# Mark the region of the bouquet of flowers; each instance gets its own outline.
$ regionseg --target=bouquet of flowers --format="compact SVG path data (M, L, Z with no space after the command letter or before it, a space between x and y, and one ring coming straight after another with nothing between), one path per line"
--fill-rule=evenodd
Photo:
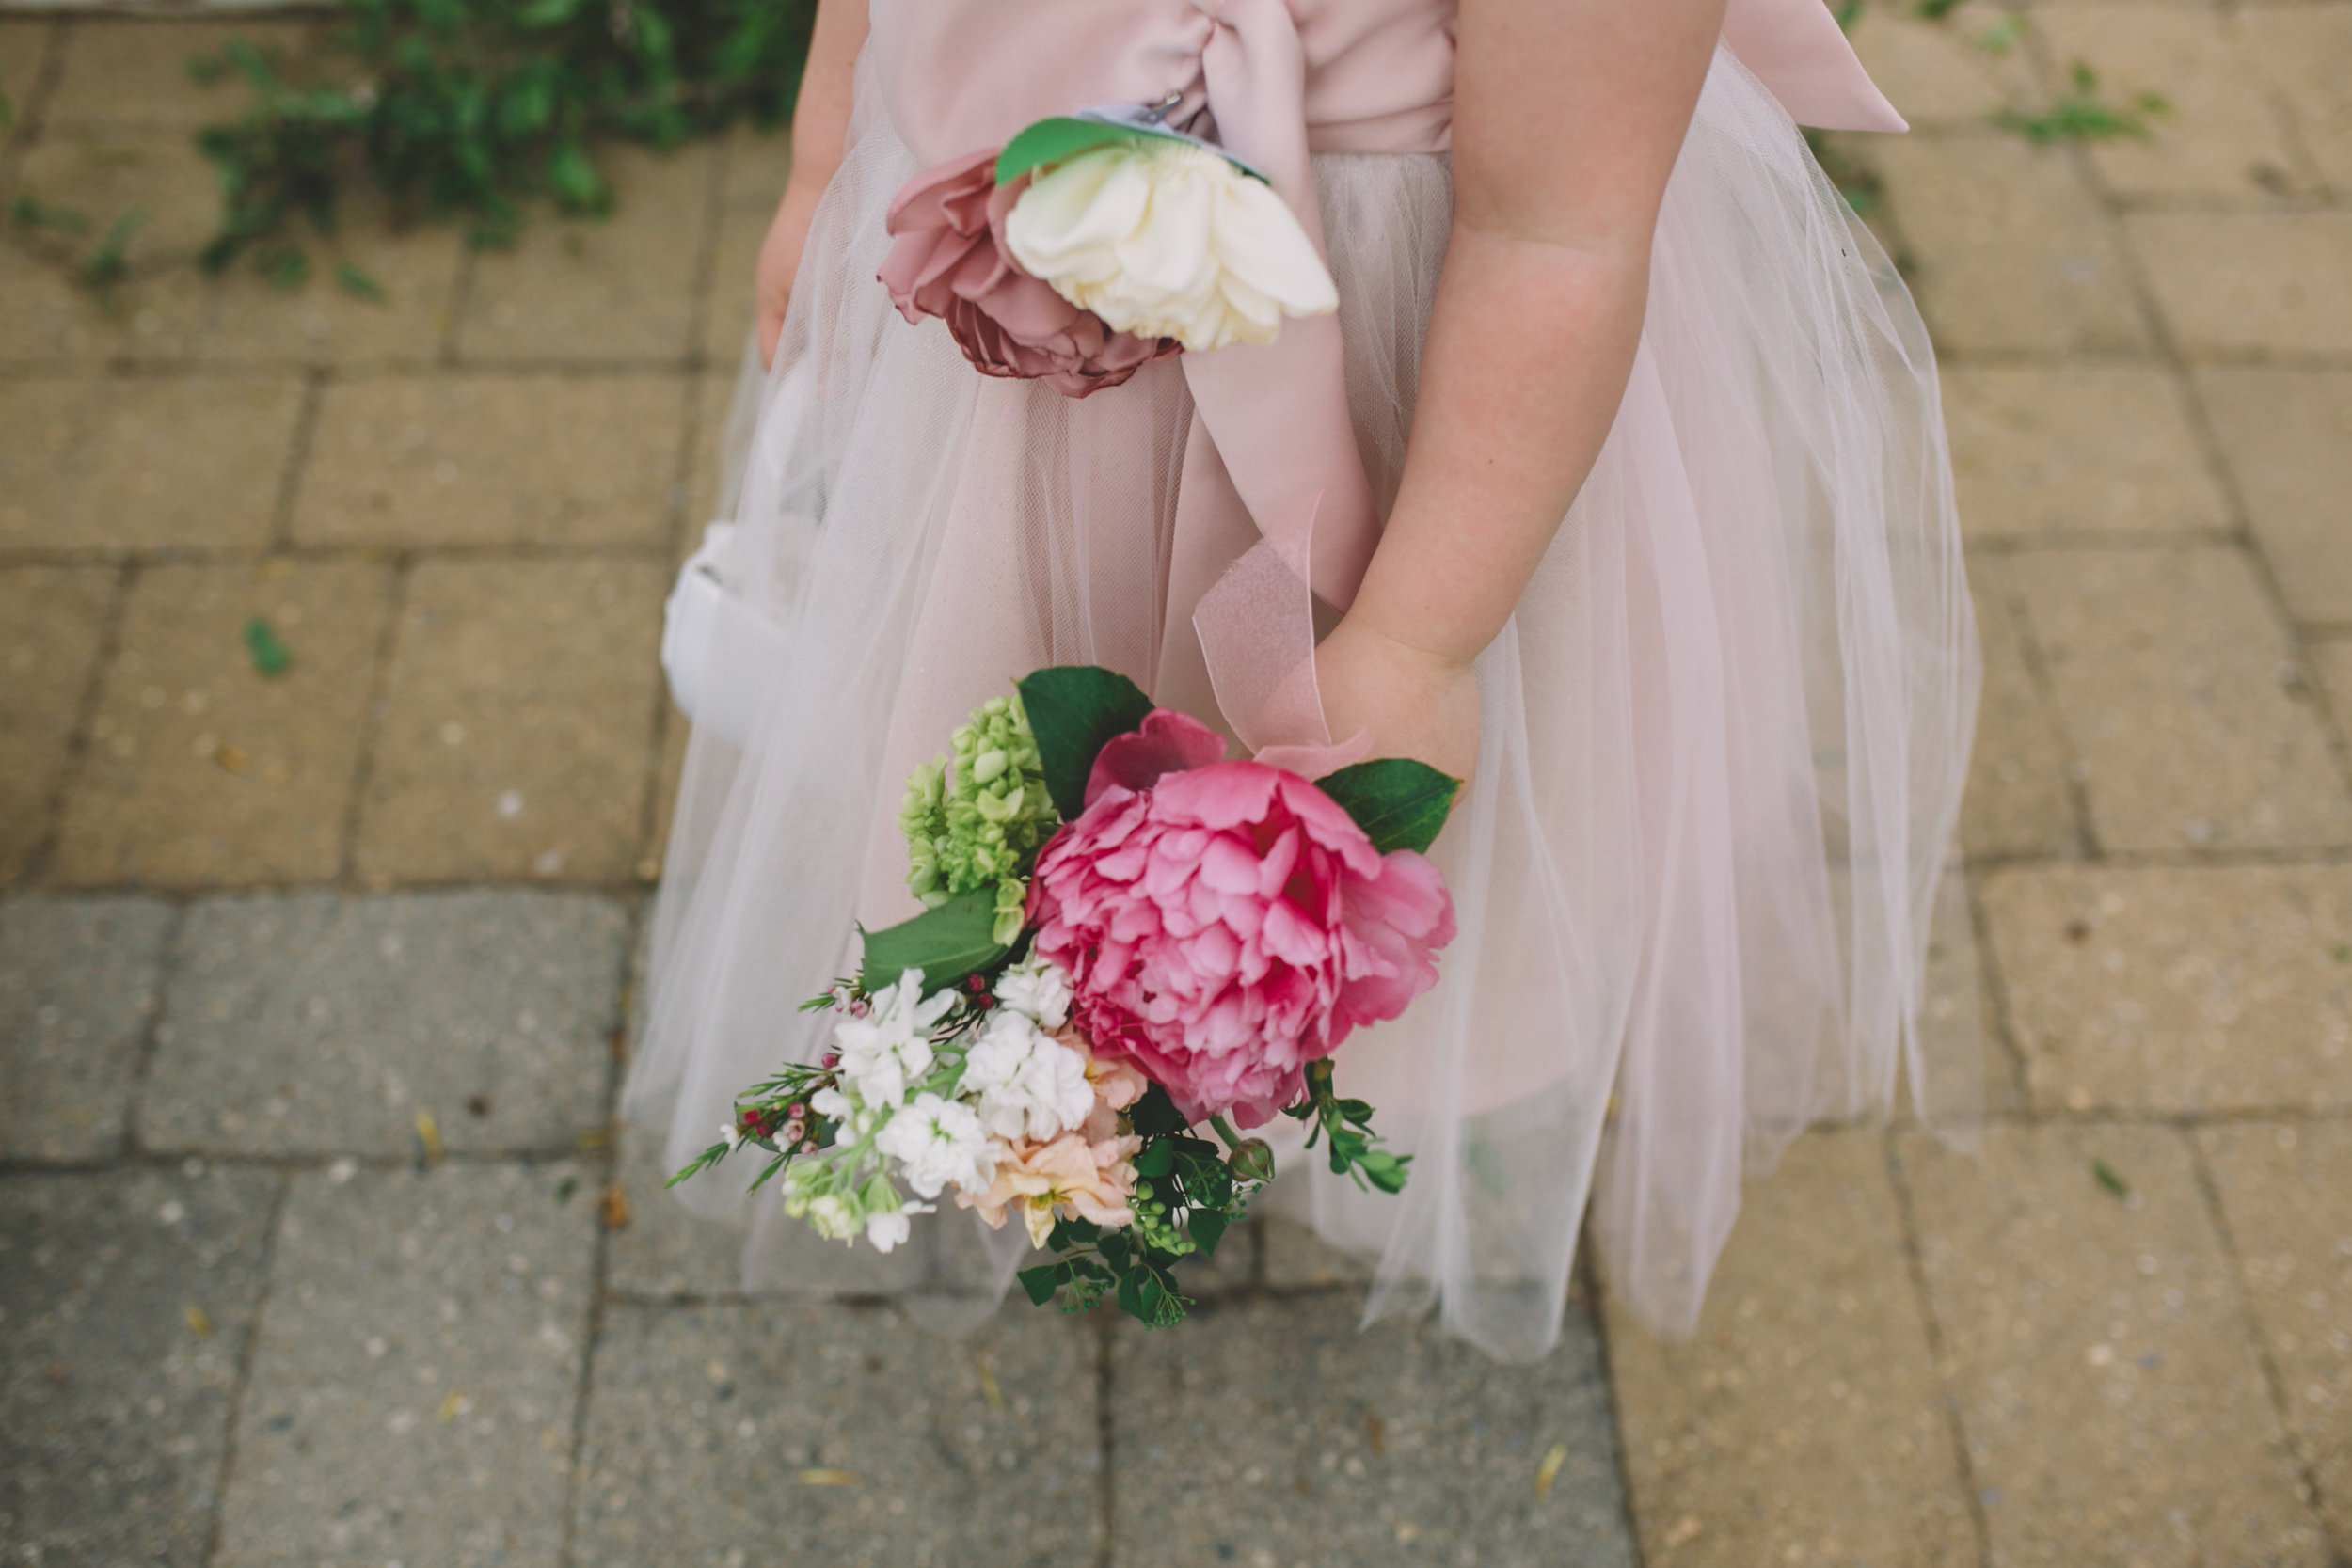
M1052 1260L1019 1275L1032 1301L1085 1309L1108 1295L1146 1323L1169 1324L1185 1313L1171 1268L1186 1253L1209 1253L1275 1171L1268 1145L1240 1132L1282 1113L1308 1122L1334 1171L1389 1194L1403 1188L1409 1158L1380 1147L1368 1103L1336 1095L1330 1055L1357 1026L1395 1017L1436 979L1435 955L1455 933L1452 899L1424 851L1446 819L1458 782L1408 759L1363 761L1314 782L1255 760L1226 760L1224 739L1187 715L1156 707L1125 677L1088 666L1036 672L954 733L952 753L916 771L900 812L921 915L864 936L861 971L805 1006L837 1016L831 1046L815 1065L787 1065L739 1098L736 1118L673 1185L752 1146L769 1156L753 1187L777 1181L786 1210L827 1237L891 1250L947 1195L994 1227L1015 1215Z

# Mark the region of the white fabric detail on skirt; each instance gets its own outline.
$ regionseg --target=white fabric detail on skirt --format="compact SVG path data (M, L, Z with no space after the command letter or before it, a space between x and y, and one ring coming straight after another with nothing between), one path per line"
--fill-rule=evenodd
M1945 878L1974 715L1979 669L1927 335L1898 277L1817 167L1786 113L1728 54L1720 52L1662 206L1644 341L1609 441L1506 631L1477 663L1484 738L1476 778L1437 848L1461 919L1439 985L1400 1021L1357 1036L1337 1058L1340 1082L1417 1161L1401 1196L1362 1193L1295 1154L1272 1197L1375 1266L1367 1316L1436 1306L1448 1327L1501 1356L1535 1357L1554 1341L1587 1200L1613 1289L1661 1330L1691 1327L1742 1182L1814 1119L1887 1114L1903 1078L1925 1120L1964 1128L1981 1088L1973 1028L1920 1026L1931 922L1959 895ZM895 814L904 778L978 702L1043 663L1103 662L1190 706L1200 702L1180 659L1197 575L1168 556L1176 494L1215 454L1190 449L1190 397L1173 360L1085 401L974 372L937 323L907 326L874 281L889 198L915 169L867 93L811 234L774 372L744 412L723 590L781 629L782 643L714 650L700 701L750 716L739 737L697 728L667 854L628 1113L664 1129L674 1164L700 1149L737 1092L784 1056L813 1057L820 1026L795 1009L851 962L850 925L907 912ZM1382 507L1394 496L1452 204L1443 156L1323 155L1314 169L1341 304L1355 431ZM972 1243L967 1215L930 1221L982 1304L1009 1277L1017 1228ZM763 1196L746 1274L756 1288L821 1257ZM755 1166L681 1189L695 1207L732 1210Z

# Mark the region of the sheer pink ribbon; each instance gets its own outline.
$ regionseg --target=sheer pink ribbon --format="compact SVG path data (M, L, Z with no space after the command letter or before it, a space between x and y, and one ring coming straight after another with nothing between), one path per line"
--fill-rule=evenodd
M1204 676L1234 735L1263 756L1303 771L1335 767L1362 753L1361 739L1333 748L1314 678L1314 595L1342 611L1352 602L1381 530L1349 420L1339 320L1330 315L1287 320L1275 342L1182 356L1197 412L1176 516L1170 601L1196 604L1190 622ZM1200 59L1206 101L1223 146L1266 174L1323 253L1306 115L1307 55L1287 0L1191 0L1213 24ZM1905 123L1873 85L1821 0L1729 0L1724 40L1800 120L1851 129L1902 130ZM1163 688L1184 686L1193 661L1177 625L1163 642Z

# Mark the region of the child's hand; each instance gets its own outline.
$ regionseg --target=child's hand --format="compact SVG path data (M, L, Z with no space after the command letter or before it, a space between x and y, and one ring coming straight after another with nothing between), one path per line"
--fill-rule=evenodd
M1479 698L1472 666L1392 640L1351 618L1343 620L1316 649L1316 675L1329 733L1337 742L1362 732L1372 740L1372 757L1408 756L1467 782L1475 767L1479 745Z

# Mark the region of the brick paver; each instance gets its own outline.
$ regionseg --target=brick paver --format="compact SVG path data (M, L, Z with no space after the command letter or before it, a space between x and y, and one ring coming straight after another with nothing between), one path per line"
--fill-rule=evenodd
M660 697L653 649L667 575L719 502L714 467L785 144L760 135L617 159L614 219L539 221L504 255L354 203L301 290L187 265L214 221L214 182L186 133L243 100L183 67L233 31L296 47L310 23L0 17L0 84L18 114L0 148L0 194L141 222L120 283L93 293L21 225L0 238L0 1557L29 1562L593 1564L766 1561L1446 1562L2307 1565L2352 1559L2352 0L1968 0L1938 19L1870 0L1856 46L1919 129L1899 141L1844 140L1882 179L1874 211L1937 336L1988 677L1963 835L1967 922L1937 934L1927 1048L1982 1032L1992 1063L1980 1162L1906 1124L1814 1134L1756 1187L1693 1342L1662 1346L1581 1282L1562 1350L1538 1369L1500 1369L1415 1325L1355 1331L1365 1267L1279 1216L1239 1230L1192 1282L1209 1306L1181 1336L1010 1310L970 1341L930 1336L984 1268L968 1225L929 1230L836 1301L759 1295L790 1288L810 1238L763 1252L746 1295L737 1228L692 1221L666 1201L652 1142L610 1126L616 1035L685 728ZM2058 104L2080 59L2110 103L2151 89L2171 103L2147 137L2033 147L1986 117ZM259 615L293 656L273 673L246 640ZM333 282L346 261L383 287L379 304ZM1214 1500L1168 1480L1215 1473Z

